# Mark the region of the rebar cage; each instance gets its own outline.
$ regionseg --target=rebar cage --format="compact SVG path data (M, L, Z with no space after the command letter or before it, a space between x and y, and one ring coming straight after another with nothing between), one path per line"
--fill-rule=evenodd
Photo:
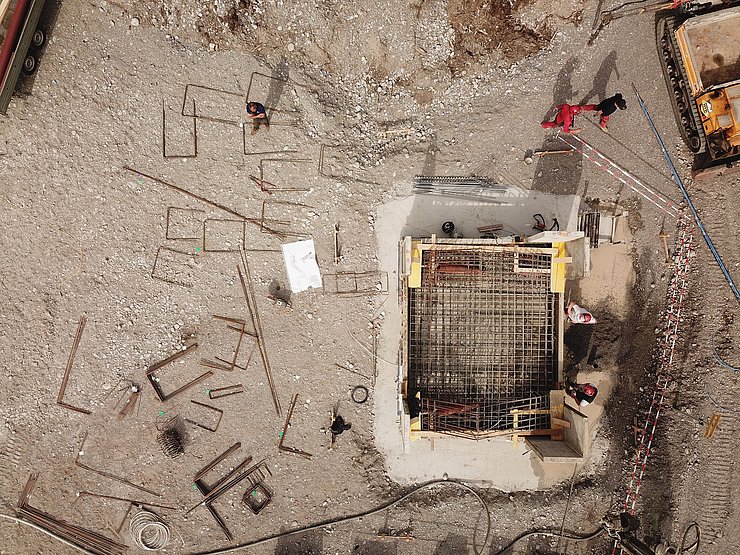
M551 255L519 248L501 252L492 252L472 246L468 248L449 250L425 250L422 255L420 287L408 289L408 367L407 399L421 418L421 430L481 437L487 433L515 428L523 430L549 428L549 392L557 378L557 295L550 290Z

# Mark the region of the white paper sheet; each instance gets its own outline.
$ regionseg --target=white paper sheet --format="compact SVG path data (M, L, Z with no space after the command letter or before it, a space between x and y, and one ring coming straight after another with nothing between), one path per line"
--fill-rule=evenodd
M291 291L294 293L302 292L310 288L322 288L322 280L320 270L316 260L314 240L307 240L284 244L282 246L283 255L290 284Z

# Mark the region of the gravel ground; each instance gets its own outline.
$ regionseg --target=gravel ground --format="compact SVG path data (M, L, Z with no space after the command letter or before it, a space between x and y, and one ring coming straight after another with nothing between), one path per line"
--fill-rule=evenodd
M630 82L640 91L684 176L690 159L678 135L655 51L652 16L617 20L586 46L596 2L515 2L510 16L491 20L483 4L421 0L414 2L181 2L69 0L63 3L30 95L16 97L1 127L0 229L6 258L0 269L0 354L4 378L0 396L0 482L7 515L32 470L41 474L32 505L113 538L127 504L75 496L82 490L154 502L155 497L74 466L81 439L88 433L81 461L161 493L161 514L174 530L169 553L193 553L228 545L204 508L183 514L201 499L191 481L198 468L238 440L243 445L229 466L248 455L267 461L274 501L257 517L247 511L234 492L217 503L238 543L370 508L403 491L384 476L383 457L374 447L374 404L354 405L348 391L363 380L336 367L335 362L367 374L373 322L396 304L380 295L344 298L313 291L292 295L292 310L275 305L267 296L288 288L278 240L252 224L214 231L215 243L247 246L255 295L283 416L276 414L259 354L248 337L238 363L248 369L221 372L168 403L159 403L145 378L146 368L197 340L199 350L171 368L163 380L172 389L205 371L198 359L231 355L236 334L211 315L248 318L234 253L204 252L201 239L168 240L167 207L203 210L169 231L189 235L206 219L229 219L229 214L124 169L128 165L258 220L265 200L286 200L308 206L271 205L267 218L289 221L290 232L313 238L322 273L376 269L375 207L410 191L414 173L487 175L525 188L618 202L629 209L634 283L625 294L627 313L610 312L608 299L597 310L610 315L599 333L569 344L571 371L592 370L572 352L585 341L599 352L614 387L595 445L598 455L576 473L567 512L570 481L543 492L482 492L493 517L489 554L525 530L543 526L588 531L624 501L634 416L646 407L655 382L655 337L670 271L663 261L658 235L664 215L580 156L523 161L526 150L559 143L538 126L553 104L621 90L630 102L629 111L615 115L609 136L585 120L583 137L666 195L680 197L631 92ZM737 304L699 235L674 371L675 378L637 509L645 531L677 543L687 522L698 520L708 537L701 555L731 553L738 548L737 433L738 374L717 362L714 351L731 365L739 366ZM414 498L386 513L255 548L254 553L464 554L473 552L473 530L480 544L483 530L479 505L471 495L448 488ZM245 93L250 84L280 109L271 129L252 138L237 125L201 120L197 158L162 158L162 101L166 104L168 151L190 152L189 120L178 115L187 83ZM688 188L735 281L739 281L740 253L733 236L740 217L733 195L740 181L730 177L694 183L687 177ZM185 456L168 460L155 438L171 415L206 421L189 399L214 404L225 412L216 434L189 424ZM35 531L0 521L1 553L72 553ZM288 149L310 162L268 163L264 179L304 190L263 194L248 178L260 173L257 152ZM87 320L64 401L93 411L84 416L54 403L78 322L83 313ZM198 113L236 120L242 107L234 97L199 93ZM314 454L310 460L275 449L293 393L300 395L285 444ZM157 252L162 246L185 252L160 269L187 287L151 278ZM325 429L336 407L352 427L330 452ZM130 382L142 386L142 400L134 415L117 419ZM210 402L207 389L243 382L245 393ZM521 545L520 553L554 553L558 542L532 541ZM562 545L571 553L606 553L605 542ZM333 225L339 221L343 260L333 265ZM717 433L709 440L703 433L712 412L722 415ZM489 25L473 48L476 23ZM321 144L326 145L324 175L318 165Z

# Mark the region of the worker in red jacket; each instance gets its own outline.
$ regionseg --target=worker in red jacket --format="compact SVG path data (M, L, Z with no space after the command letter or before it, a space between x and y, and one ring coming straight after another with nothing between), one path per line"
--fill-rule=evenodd
M548 129L561 126L563 127L563 132L568 133L575 133L581 131L580 127L571 129L574 120L574 116L578 114L582 111L593 110L595 109L595 105L577 105L561 104L556 107L557 111L556 117L554 121L545 121L541 124L544 129Z
M593 384L590 383L586 384L566 384L565 392L576 401L580 407L584 407L593 402L598 393L597 387Z

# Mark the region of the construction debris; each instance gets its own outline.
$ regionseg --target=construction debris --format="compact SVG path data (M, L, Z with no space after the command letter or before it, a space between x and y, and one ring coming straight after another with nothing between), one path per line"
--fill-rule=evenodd
M293 293L298 293L313 288L322 288L322 279L321 272L315 257L315 246L313 240L305 240L282 245L283 254L288 277L290 282L290 288Z
M241 464L215 485L211 491L206 494L203 501L195 505L185 512L186 515L202 505L210 505L238 484L251 477L260 481L265 478L261 468L265 465L266 459L263 459L240 474L234 475L252 459L249 457Z
M87 497L126 502L133 505L140 506L146 506L166 509L171 510L177 510L177 507L138 500L102 494L86 491L77 491L75 502L80 499Z
M121 409L118 414L117 419L120 420L124 417L129 415L133 413L134 408L141 399L141 391L140 387L136 384L132 384L127 389L130 394L124 405Z
M164 402L169 400L204 380L213 375L211 371L206 372L168 394L165 394L160 385L160 378L154 374L163 367L197 350L198 344L194 343L185 349L181 350L164 360L149 367L146 373L148 379L151 385L161 402Z
M566 308L566 314L571 322L575 324L597 324L596 320L591 313L574 302L569 302Z
M334 224L334 234L333 232L334 238L334 264L336 265L340 263L341 259L341 251L339 241L339 223Z
M216 399L245 392L242 383L226 386L218 388L210 389L208 393L210 399Z
M369 396L369 392L367 388L361 385L359 385L354 387L351 393L351 397L354 402L358 404L364 404L368 400Z
M214 406L203 403L193 400L191 400L191 403L209 410L216 413L218 415L215 424L210 426L188 418L185 418L184 420L194 425L211 432L216 432L223 416L223 411Z
M323 285L326 294L342 296L359 296L381 294L386 294L388 291L388 276L387 272L381 271L366 271L364 272L340 272L323 274Z
M230 455L241 447L241 443L237 442L215 458L196 473L193 480L197 490L204 496L206 496L241 469L252 461L252 457L249 456L239 465L220 479L215 484L209 485L203 481L203 477L211 470ZM215 508L208 504L207 508L229 541L233 541L233 537L224 520L220 515Z
M264 483L260 482L253 486L251 490L246 490L242 498L243 503L257 516L270 502L272 498L272 491Z
M249 223L260 227L261 231L281 237L283 237L282 233L273 230L265 226L260 220L252 218L248 218L227 207L196 194L176 185L167 182L161 179L139 171L124 165L124 169L142 177L147 178L188 196L215 208L222 210Z
M28 501L38 478L38 473L32 473L27 482L20 496L17 507L17 514L32 523L95 555L122 555L127 551L127 546L110 539L98 533L66 522L56 518L30 505Z

